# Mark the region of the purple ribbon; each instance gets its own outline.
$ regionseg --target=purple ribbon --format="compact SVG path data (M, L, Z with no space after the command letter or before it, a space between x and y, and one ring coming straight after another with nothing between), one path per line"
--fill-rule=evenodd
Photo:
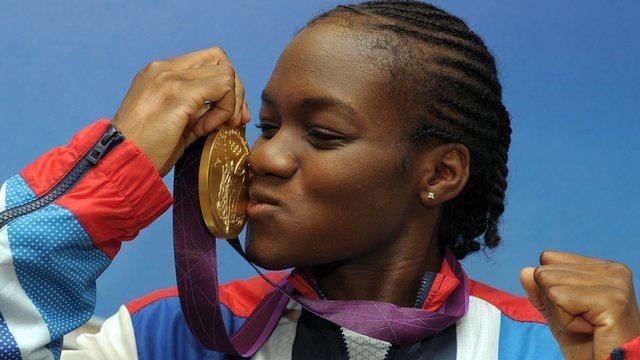
M227 333L221 313L219 299L216 248L217 240L208 231L201 215L198 194L198 176L200 157L205 141L203 137L190 146L176 165L174 183L173 232L177 283L182 310L189 328L196 339L206 348L237 356L249 357L257 351L267 339L277 324L290 298L298 302L306 309L316 315L358 333L399 345L411 345L443 330L465 315L468 309L469 290L467 278L455 256L447 249L445 258L460 283L437 311L432 312L416 308L407 308L388 303L372 301L347 301L317 300L306 298L293 291L293 287L285 277L278 284L274 284L258 271L261 276L274 285L274 291L268 293L233 336ZM237 239L230 243L246 258Z

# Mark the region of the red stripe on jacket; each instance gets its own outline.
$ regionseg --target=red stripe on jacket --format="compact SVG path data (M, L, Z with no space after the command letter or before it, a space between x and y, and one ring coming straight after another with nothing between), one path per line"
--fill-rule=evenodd
M470 280L470 295L477 297L486 301L498 308L501 312L513 320L524 322L536 322L549 325L542 314L532 305L527 297L518 297L494 288L480 282L474 280Z
M232 281L219 287L219 292L220 302L228 308L232 312L234 316L246 318L253 312L263 298L270 292L275 289L258 275L249 279ZM126 306L130 315L132 315L145 307L163 299L174 297L178 296L178 291L175 287L155 291L145 296L130 302ZM269 279L275 282L279 281L289 273L285 272L271 272L266 274Z
M173 288L168 288L154 291L138 299L132 301L126 304L126 307L130 315L132 315L140 310L145 307L157 301L164 299L178 296L178 291L175 287Z

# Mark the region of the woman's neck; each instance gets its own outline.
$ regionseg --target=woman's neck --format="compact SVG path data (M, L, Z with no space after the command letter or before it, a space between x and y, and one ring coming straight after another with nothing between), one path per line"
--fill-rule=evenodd
M426 271L436 272L440 270L443 255L439 248L437 239L426 236L417 242L415 238L399 239L382 248L347 262L327 264L314 267L314 271L318 285L327 298L333 300L371 300L391 303L405 307L414 307L421 281Z

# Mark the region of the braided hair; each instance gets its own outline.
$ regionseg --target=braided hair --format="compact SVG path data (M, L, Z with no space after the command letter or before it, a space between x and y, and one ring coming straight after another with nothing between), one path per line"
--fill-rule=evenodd
M443 143L452 142L466 145L470 154L470 175L467 183L459 195L442 205L437 227L439 241L450 248L459 260L481 249L479 238L483 235L485 248L495 248L501 240L498 230L499 219L503 212L508 170L507 165L511 131L509 114L502 102L502 90L498 77L494 58L480 37L468 28L463 20L427 3L409 0L381 0L339 6L312 19L306 28L328 19L347 21L349 30L363 31L363 44L374 50L386 49L387 56L375 57L390 76L389 86L395 94L401 94L407 114L414 114L415 120L409 122L407 143L411 149L417 150L436 141ZM403 167L409 162L404 158Z

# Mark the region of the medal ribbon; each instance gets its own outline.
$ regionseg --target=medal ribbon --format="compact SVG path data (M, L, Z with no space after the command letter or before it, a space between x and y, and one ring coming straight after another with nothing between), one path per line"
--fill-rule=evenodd
M196 339L206 348L236 356L248 357L257 352L276 326L289 300L293 299L312 313L352 331L401 346L414 344L449 327L467 313L469 304L469 289L467 276L451 251L447 249L445 258L460 283L438 310L432 312L416 308L407 308L388 303L373 301L341 301L308 299L296 293L285 276L277 285L264 276L253 263L249 262L263 278L274 286L274 290L267 294L234 335L227 334L222 316L219 297L216 249L217 239L209 233L201 214L198 192L198 176L200 157L205 141L203 137L190 146L176 165L174 179L173 233L177 283L182 310L189 328ZM238 239L231 239L230 244L246 259Z

